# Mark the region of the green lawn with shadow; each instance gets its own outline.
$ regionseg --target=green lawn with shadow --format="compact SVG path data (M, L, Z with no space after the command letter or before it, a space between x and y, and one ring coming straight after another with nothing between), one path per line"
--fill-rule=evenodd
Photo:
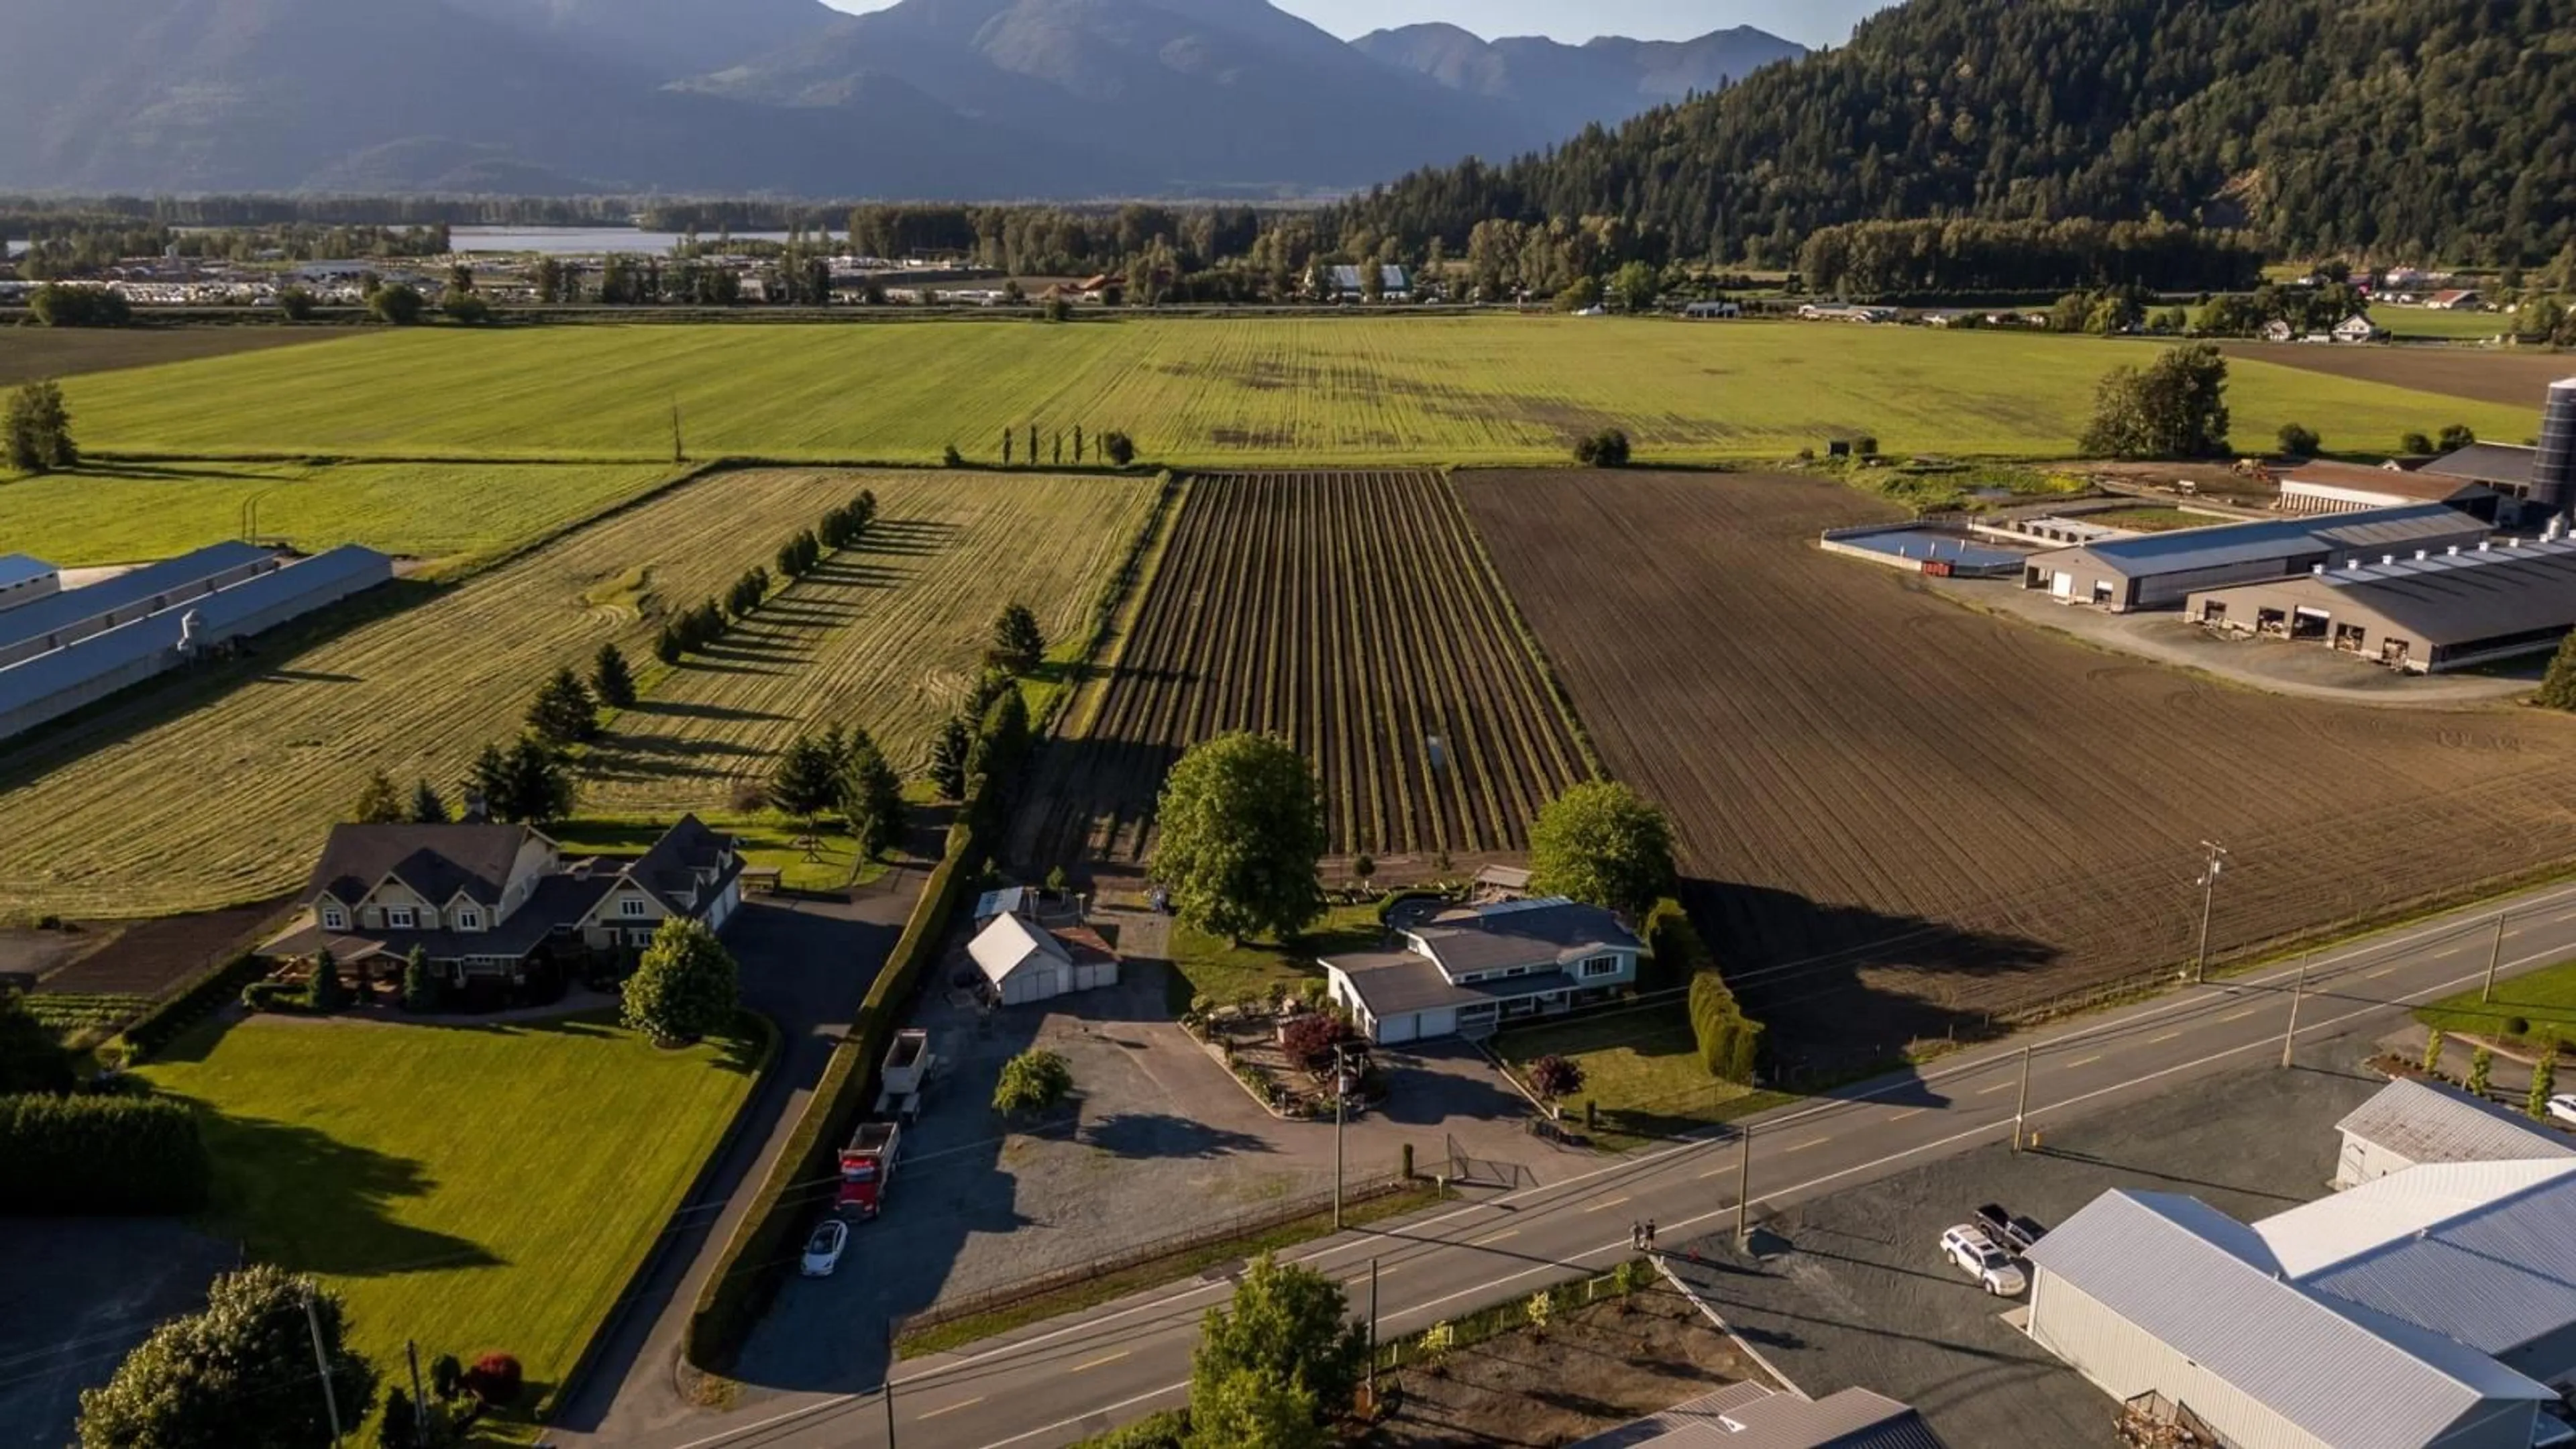
M2517 1041L2539 1050L2554 1042L2563 1053L2576 1045L2576 959L2496 981L2492 1002L2482 1002L2480 990L2472 989L2418 1008L2416 1019L2449 1032L2473 1033ZM2517 1032L2512 1029L2517 1019L2528 1029ZM2456 1063L2449 1069L2457 1073L2463 1066Z
M766 1044L756 1037L726 1038L663 1052L599 1015L545 1023L461 1027L265 1018L202 1027L140 1073L199 1106L216 1171L212 1231L242 1240L250 1256L318 1274L347 1298L357 1344L392 1381L407 1338L418 1340L424 1358L501 1349L521 1358L530 1389L514 1420L544 1408L669 1218L751 1088Z
M1546 1055L1564 1056L1583 1070L1584 1086L1563 1103L1569 1120L1579 1122L1587 1099L1598 1108L1597 1142L1616 1151L1767 1109L1790 1098L1714 1078L1704 1068L1689 1021L1678 1001L1647 1007L1508 1030L1494 1041L1495 1052L1525 1077L1526 1064Z
M1186 1010L1193 996L1205 995L1215 1007L1230 1005L1247 998L1268 996L1282 983L1296 984L1324 978L1316 958L1384 949L1385 934L1374 905L1335 906L1307 932L1286 943L1252 941L1237 945L1174 920L1170 933L1169 1005L1176 1016Z

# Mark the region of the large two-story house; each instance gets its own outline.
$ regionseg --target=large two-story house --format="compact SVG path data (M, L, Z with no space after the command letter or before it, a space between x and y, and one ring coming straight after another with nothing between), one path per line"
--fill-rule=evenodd
M451 824L343 824L334 827L305 891L306 910L294 927L262 948L262 955L309 959L327 948L343 966L371 960L402 962L418 947L443 978L461 986L475 976L518 983L531 963L583 950L642 949L666 918L696 919L719 932L739 905L743 859L733 840L688 816L637 857L565 857L556 842L530 825L471 822Z
M1487 1036L1509 1021L1562 1012L1636 984L1643 943L1613 912L1559 898L1508 901L1452 911L1396 932L1401 948L1323 959L1332 998L1349 1010L1358 1029L1371 1041L1388 1044L1456 1035Z

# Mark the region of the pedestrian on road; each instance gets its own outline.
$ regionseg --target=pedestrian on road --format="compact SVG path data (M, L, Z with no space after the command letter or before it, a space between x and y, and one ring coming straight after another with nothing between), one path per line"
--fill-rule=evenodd
M1646 1252L1653 1253L1656 1248L1656 1224L1650 1219L1645 1222L1643 1230L1643 1247Z
M1631 1230L1631 1251L1642 1250L1644 1243L1644 1227L1638 1222L1632 1219Z

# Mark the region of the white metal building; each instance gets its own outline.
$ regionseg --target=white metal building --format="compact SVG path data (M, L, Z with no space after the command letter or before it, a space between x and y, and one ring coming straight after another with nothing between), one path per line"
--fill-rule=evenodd
M2024 587L2047 592L2060 602L2089 605L2116 612L2181 606L2193 592L2306 574L2314 567L2339 568L2349 561L2475 546L2489 531L2479 519L2441 503L2311 518L2289 518L2140 535L2042 553L2026 561Z
M29 604L57 593L60 585L60 571L55 565L26 554L12 553L0 556L0 610L6 610Z
M2278 486L2278 507L2283 512L2301 515L2346 514L2425 503L2443 503L2492 522L2499 497L2493 488L2473 480L2426 472L2410 472L2391 464L2379 467L2313 460L2282 476Z
M0 667L9 666L208 595L282 567L273 551L238 542L223 542L80 588L50 593L0 614Z
M969 954L1004 1005L1019 1005L1049 1000L1065 994L1114 985L1119 981L1119 962L1106 952L1074 951L1053 933L1015 914L995 915L969 944Z
M2504 1107L2443 1084L2398 1079L2388 1085L2336 1124L2342 1140L2334 1186L2340 1189L2354 1187L2421 1164L2576 1157L2570 1137Z
M2372 1306L2308 1285L2289 1272L2266 1235L2190 1197L2116 1190L2096 1200L2028 1250L2035 1271L2027 1321L2030 1336L2123 1404L2153 1399L2187 1410L2239 1449L2530 1449L2540 1404L2556 1400L2556 1393L2476 1348ZM2317 1206L2342 1203L2413 1174L2401 1174Z

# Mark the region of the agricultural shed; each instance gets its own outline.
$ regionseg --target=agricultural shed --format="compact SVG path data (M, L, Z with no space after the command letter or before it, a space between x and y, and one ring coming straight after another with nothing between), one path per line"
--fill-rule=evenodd
M2354 1187L2420 1164L2576 1156L2576 1149L2565 1135L2502 1106L2443 1084L2398 1078L2336 1124L2342 1141L2334 1184L2338 1189Z
M995 916L969 944L969 954L1005 1006L1047 1001L1062 995L1118 984L1120 964L1114 955L1095 949L1074 950L1050 931L1009 913Z
M2034 1270L2026 1332L2121 1403L2153 1399L2188 1411L2241 1449L2529 1449L2540 1404L2557 1399L2553 1390L2444 1333L2306 1283L2287 1270L2266 1235L2188 1196L2120 1190L2099 1197L2027 1251ZM2433 1168L2418 1168L2316 1206L2335 1205Z
M2042 553L2025 563L2024 587L2048 592L2060 602L2091 605L2114 612L2179 606L2194 592L2300 574L2318 565L2338 567L2353 559L2477 543L2488 531L2478 519L2444 504L2432 503L2315 518L2281 519L2142 535Z
M22 553L0 554L0 610L13 609L56 594L59 590L60 572L55 565Z
M0 614L0 668L4 668L279 568L273 551L240 542L224 542L78 589L57 592Z
M2333 462L2309 462L2280 478L2279 509L2295 515L2347 514L2426 503L2444 503L2486 521L2495 519L2498 497L2494 489L2481 482L2432 473L2410 472L2392 465L2376 468Z
M222 589L192 597L188 602L82 637L75 642L0 669L0 739L6 739L199 657L204 651L251 636L392 579L389 557L364 547L346 546L288 567L263 571Z
M1849 1387L1818 1401L1747 1380L1578 1442L1573 1449L1737 1449L1944 1449L1943 1443L1915 1409L1865 1389Z
M2287 579L2196 593L2186 602L2186 617L2212 627L2262 637L2311 642L2413 673L2436 673L2550 649L2576 628L2576 541L2510 541L2372 563L2359 561Z

